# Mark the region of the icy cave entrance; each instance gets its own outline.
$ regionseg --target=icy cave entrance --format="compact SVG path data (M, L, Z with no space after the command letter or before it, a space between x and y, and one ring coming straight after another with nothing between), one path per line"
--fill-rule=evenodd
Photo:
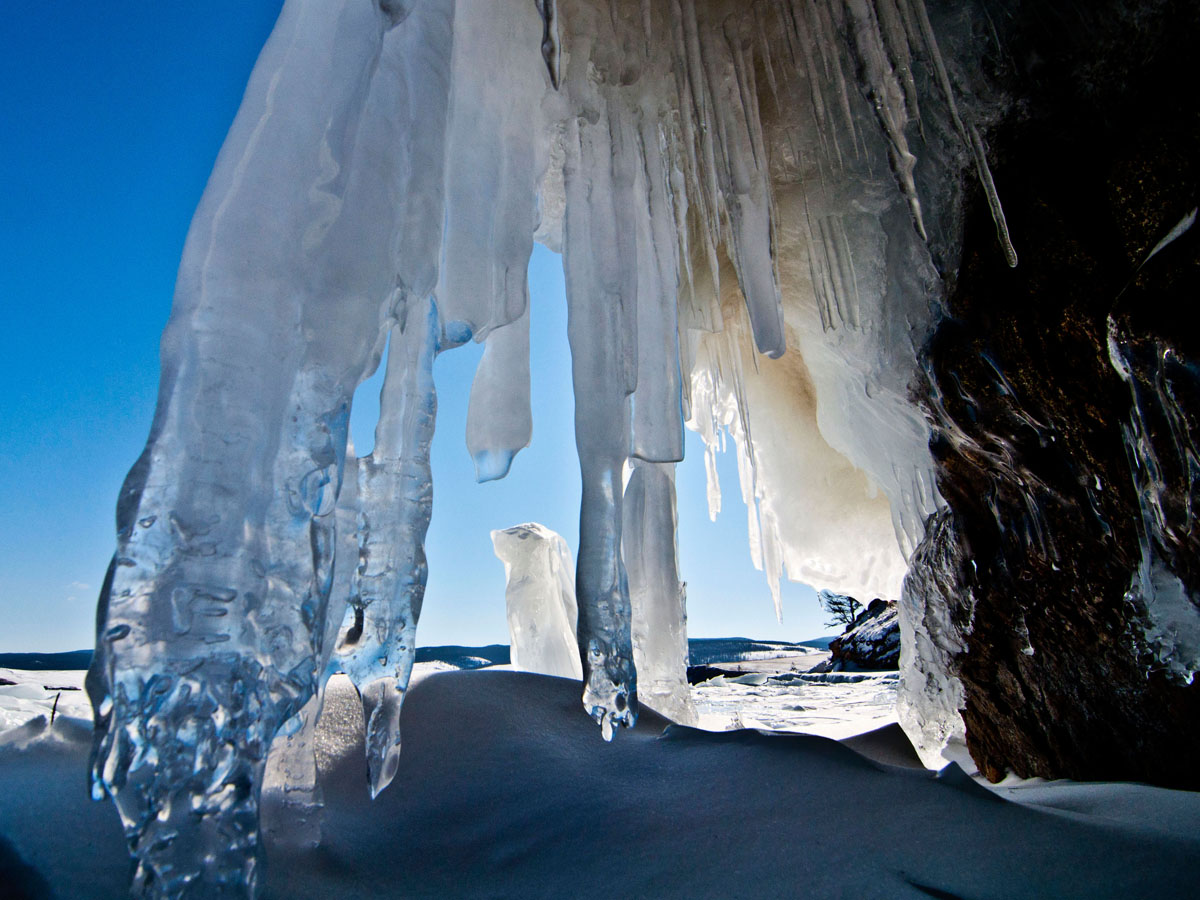
M706 471L704 442L691 430L685 436L685 459L676 467L680 577L686 584L691 624L703 636L690 641L688 664L696 680L688 689L695 716L688 722L715 731L744 727L845 737L895 722L896 672L810 673L829 658L826 617L811 586L783 579L780 585L783 618L777 617L768 584L747 546L748 508L739 493L739 463L733 441L726 436L724 452L715 453L712 472ZM467 427L469 389L484 348L473 341L438 356L433 368L438 394L437 424L431 451L434 490L433 511L426 543L429 571L426 599L417 636L420 647L476 648L497 644L511 627L505 622L504 567L494 554L491 531L536 521L564 538L573 561L578 545L579 475L572 423L574 411L562 255L536 244L529 269L533 432L533 441L516 456L506 477L481 483L462 439ZM361 459L372 452L388 355L386 349L377 371L356 390L349 426L353 449ZM463 664L449 650L414 667L415 679ZM711 477L718 480L724 499L715 517L709 503ZM486 562L465 566L457 563L465 556ZM354 627L351 609L342 630ZM705 676L704 666L725 673Z

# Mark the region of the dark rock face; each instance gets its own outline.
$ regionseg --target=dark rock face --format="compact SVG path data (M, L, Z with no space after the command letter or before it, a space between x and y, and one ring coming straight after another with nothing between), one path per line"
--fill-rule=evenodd
M875 599L845 633L830 643L831 658L825 671L888 670L899 668L900 636L897 603Z
M1010 270L999 252L985 199L968 195L961 264L947 275L949 314L924 350L927 381L918 391L932 425L939 489L951 508L914 557L956 561L936 574L913 567L906 590L935 590L948 600L971 597L963 648L951 664L963 686L967 745L983 774L1135 780L1200 789L1200 681L1188 684L1185 666L1167 664L1172 637L1157 626L1152 581L1168 582L1178 603L1200 597L1200 534L1192 518L1200 506L1200 341L1192 313L1200 297L1200 225L1149 255L1200 201L1200 109L1190 59L1200 31L1200 6L1191 2L1109 2L1051 12L1043 4L988 4L1004 52L984 62L998 85L1024 99L989 134L995 175L1021 264Z

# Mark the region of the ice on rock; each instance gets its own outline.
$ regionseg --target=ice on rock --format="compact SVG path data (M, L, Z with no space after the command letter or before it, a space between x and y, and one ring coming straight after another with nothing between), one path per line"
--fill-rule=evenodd
M1108 323L1108 348L1111 365L1129 387L1132 401L1129 422L1122 427L1140 513L1138 528L1141 556L1125 598L1146 618L1145 638L1156 662L1176 681L1191 684L1200 668L1200 598L1181 575L1188 572L1190 564L1187 537L1192 532L1200 493L1199 438L1190 425L1185 398L1195 393L1198 381L1195 370L1177 350L1158 340L1138 346L1110 316ZM1194 209L1151 250L1142 265L1195 224L1196 213Z
M913 558L913 573L905 581L899 605L899 620L901 636L900 669L901 686L897 698L897 713L899 721L926 766L939 770L952 760L970 766L966 747L965 726L961 713L965 703L964 688L953 667L953 660L964 651L975 601L973 595L947 596L958 584L954 574L958 563L953 550L953 520L948 510L943 510L929 520L930 536Z
M491 532L495 554L504 564L506 583L505 593L512 665L520 670L581 680L582 671L576 636L577 607L576 603L574 563L566 541L555 532L537 523L527 523Z
M120 494L118 548L100 601L97 654L88 684L97 712L94 789L115 799L138 865L137 888L150 896L256 891L259 801L269 747L275 746L267 796L316 819L310 745L324 678L341 665L363 695L371 792L382 790L395 772L400 707L408 682L425 582L424 536L432 509L429 452L437 407L431 367L436 354L473 339L486 342L471 394L466 440L480 480L502 477L531 435L527 266L533 238L563 247L582 497L575 583L584 703L607 737L635 720L639 693L684 721L685 606L676 557L673 465L683 457L682 420L706 441L711 514L721 507L713 454L733 439L753 556L775 593L784 574L858 595L898 597L906 560L938 506L925 423L909 401L920 348L940 315L936 256L954 262L962 174L974 167L989 195L1003 248L1015 262L969 98L957 93L922 0L657 0L328 0L288 0L255 70L190 230L162 352L163 382L151 436ZM347 445L353 391L378 365L389 348L375 449L359 460ZM920 608L902 606L909 650L921 640ZM568 620L561 546L550 592ZM956 710L917 706L917 731Z

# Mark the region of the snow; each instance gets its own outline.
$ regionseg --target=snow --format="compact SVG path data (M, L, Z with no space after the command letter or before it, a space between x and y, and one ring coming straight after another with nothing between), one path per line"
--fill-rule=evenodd
M898 673L858 674L851 676L840 673L809 675L783 673L775 675L751 674L732 678L721 676L693 686L692 695L698 714L698 727L714 731L747 728L818 735L838 740L869 732L896 723L896 696Z
M50 716L57 698L57 714L90 721L92 714L91 705L83 689L84 672L74 670L65 671L51 670L33 672L4 668L0 668L0 736L9 729L16 727L39 715Z
M348 682L332 681L317 745L325 807L325 839L317 851L268 844L263 881L267 898L574 897L836 896L905 898L958 897L1180 898L1192 895L1200 846L1200 795L1129 785L1035 784L986 790L951 768L940 775L870 759L896 759L896 732L884 730L844 744L813 736L766 736L750 731L716 734L673 728L648 712L623 739L605 745L578 711L578 684L542 676L486 670L435 675L413 683L403 711L406 744L396 778L406 786L368 803L361 714ZM105 806L88 802L83 781L90 735L57 725L21 746L0 743L0 870L25 879L32 895L108 900L127 897L128 864L120 825Z

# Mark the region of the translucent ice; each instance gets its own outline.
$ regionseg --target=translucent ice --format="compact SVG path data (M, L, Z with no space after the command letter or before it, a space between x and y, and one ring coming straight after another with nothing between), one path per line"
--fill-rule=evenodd
M527 523L491 532L495 553L504 564L506 583L506 602L512 665L521 670L577 679L583 678L576 638L577 611L574 582L574 564L567 544L557 533L537 523Z
M633 464L624 493L623 557L627 571L631 601L633 657L638 675L639 696L644 703L676 722L690 725L696 720L686 676L688 661L685 585L680 582L677 562L674 464L637 461Z

